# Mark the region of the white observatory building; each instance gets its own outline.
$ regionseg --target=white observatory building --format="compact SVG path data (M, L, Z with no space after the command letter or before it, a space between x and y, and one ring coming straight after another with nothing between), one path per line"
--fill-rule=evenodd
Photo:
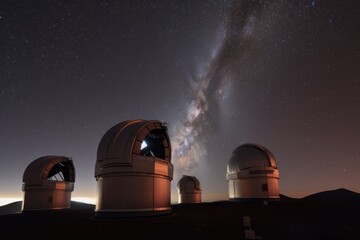
M97 181L97 191L98 197L95 212L95 217L106 217L146 216L161 215L171 213L170 199L171 187L171 181L173 177L173 166L171 163L171 147L166 125L156 120L149 121L140 119L121 122L109 129L102 138L98 147L95 171L95 177Z
M226 177L228 182L229 200L279 200L279 188L278 184L279 180L279 173L274 156L269 150L262 146L255 144L244 144L234 150L227 166L227 173Z
M75 173L74 165L72 160L63 156L43 156L31 162L24 172L22 189L24 193L22 205L22 211L33 210L41 210L58 209L71 208L71 193L74 189Z
M201 195L202 191L201 189L199 180L194 176L183 175L183 177L179 180L177 185L178 193L178 203L201 203Z

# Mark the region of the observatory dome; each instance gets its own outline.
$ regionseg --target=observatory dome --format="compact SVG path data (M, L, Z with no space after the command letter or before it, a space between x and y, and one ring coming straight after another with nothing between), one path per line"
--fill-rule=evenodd
M275 159L272 153L267 149L259 145L255 144L245 144L240 146L234 150L228 164L227 169L228 174L237 173L247 169L254 168L266 168L268 167L277 168L276 165Z
M25 170L23 176L23 185L22 189L24 192L24 196L22 210L58 209L71 207L71 193L74 189L75 175L75 169L72 160L67 157L61 156L43 156L33 161Z
M179 181L177 185L178 191L178 203L201 203L201 195L202 191L201 189L199 180L194 176L183 175L183 176Z
M274 156L269 150L262 146L257 144L252 144L248 143L240 146L233 151L227 167L227 180L229 184L229 199L234 200L257 199L279 199L279 194L278 185L279 173Z
M95 169L95 177L97 181L98 197L96 212L97 217L137 216L166 214L171 212L170 201L170 183L173 177L173 166L170 161L171 159L171 147L166 125L156 120L143 120L139 119L121 122L112 127L105 133L100 142L98 147L96 164Z

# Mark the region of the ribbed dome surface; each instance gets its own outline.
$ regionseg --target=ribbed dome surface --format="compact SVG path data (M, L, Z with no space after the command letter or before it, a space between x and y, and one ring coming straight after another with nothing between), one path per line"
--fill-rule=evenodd
M25 170L23 176L23 183L39 183L44 180L50 179L57 176L59 181L75 182L75 171L74 166L72 160L66 157L62 156L55 156L49 155L51 156L44 156L37 159L30 163L29 165Z
M261 167L265 168L270 167L277 168L274 156L269 150L259 145L255 144L245 144L240 146L234 150L228 164L227 169L228 174L238 173L244 170Z
M167 133L166 125L156 120L146 120L138 119L134 120L124 121L119 123L107 131L102 138L99 144L97 154L97 161L95 169L95 176L98 177L99 175L106 174L106 169L110 169L120 167L125 167L131 165L134 156L142 156L161 159L170 162L171 158L171 151L170 140Z
M178 190L182 192L190 192L197 191L201 190L200 183L198 179L196 177L192 176L183 175L183 176L179 181L177 185Z

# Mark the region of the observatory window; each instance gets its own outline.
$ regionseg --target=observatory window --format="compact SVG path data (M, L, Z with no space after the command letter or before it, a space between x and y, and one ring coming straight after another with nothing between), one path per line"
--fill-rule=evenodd
M146 141L143 141L141 145L141 150L147 147L147 145Z
M141 145L141 149L140 154L144 156L152 157L156 157L162 159L166 158L165 157L165 150L164 143L163 143L166 138L165 139L165 134L163 129L155 129L151 131L150 131L148 135L146 136Z
M268 192L268 184L262 184L262 191L264 192Z
M65 161L61 162L60 162L54 165L49 172L47 178L47 180L58 181L71 181L71 176L70 172L72 167L70 163L71 162Z

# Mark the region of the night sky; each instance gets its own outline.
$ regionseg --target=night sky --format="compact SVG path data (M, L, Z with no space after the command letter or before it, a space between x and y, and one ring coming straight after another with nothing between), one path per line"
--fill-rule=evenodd
M172 160L175 171L172 183L172 201L177 202L176 185L178 180L183 174L196 176L201 183L204 201L227 200L226 166L233 150L243 143L258 143L269 149L276 158L280 174L280 193L294 197L301 197L320 191L344 188L360 192L360 4L359 0L231 1L59 1L23 1L1 0L0 5L0 160L0 197L22 197L22 176L25 169L36 158L46 155L61 155L73 158L77 176L72 197L96 197L96 182L94 175L97 147L104 133L116 123L131 119L153 119L166 122L173 149Z

